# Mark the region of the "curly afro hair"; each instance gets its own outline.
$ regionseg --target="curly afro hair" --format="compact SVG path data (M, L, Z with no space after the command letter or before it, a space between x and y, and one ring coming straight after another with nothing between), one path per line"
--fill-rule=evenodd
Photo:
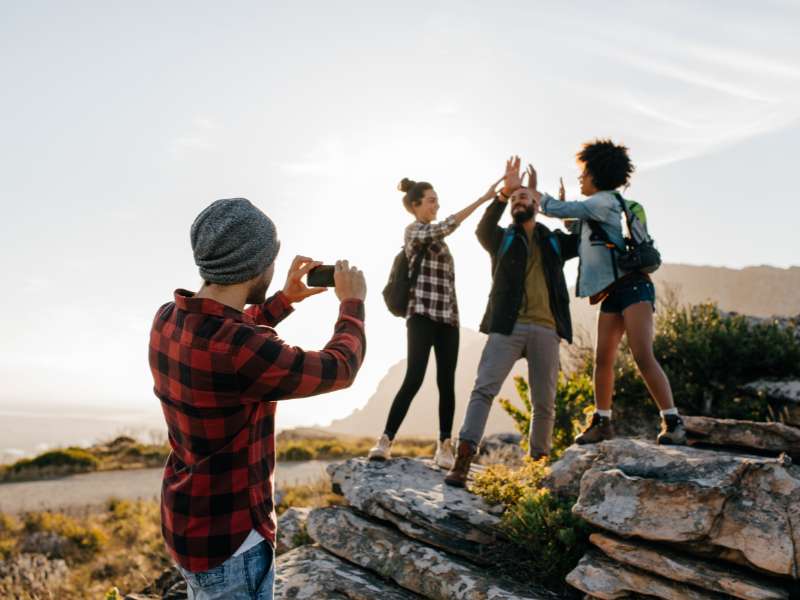
M593 141L585 143L580 152L576 155L578 160L592 177L595 187L599 190L614 190L628 183L631 175L635 169L628 155L628 147L621 145L616 145L609 139L597 139Z

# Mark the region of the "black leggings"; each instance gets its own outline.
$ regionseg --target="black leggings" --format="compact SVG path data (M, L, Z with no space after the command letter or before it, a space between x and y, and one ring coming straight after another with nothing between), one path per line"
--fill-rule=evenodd
M459 343L459 327L435 321L421 315L412 315L407 321L407 341L408 347L407 368L404 380L394 400L389 414L384 432L390 439L394 438L406 415L412 400L421 387L427 368L431 347L434 349L437 368L437 384L439 392L439 410L440 440L449 439L451 435L455 408L455 392L454 385Z

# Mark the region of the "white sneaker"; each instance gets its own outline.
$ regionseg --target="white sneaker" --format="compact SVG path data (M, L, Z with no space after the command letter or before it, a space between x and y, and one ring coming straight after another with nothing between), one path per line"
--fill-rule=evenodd
M449 438L442 441L437 442L437 447L434 459L435 464L445 469L450 470L455 466L455 460L454 453L451 439Z
M371 448L368 454L368 459L372 461L385 461L391 457L391 448L392 442L386 434L383 434L380 438L375 446Z

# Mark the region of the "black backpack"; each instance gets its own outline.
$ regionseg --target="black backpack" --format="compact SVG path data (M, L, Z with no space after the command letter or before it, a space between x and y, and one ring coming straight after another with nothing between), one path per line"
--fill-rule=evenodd
M409 276L409 262L404 249L399 252L394 259L387 283L382 292L387 307L392 314L399 317L405 318L410 296L418 278L422 262L430 244L422 245L414 258L413 272Z
M644 273L651 273L658 269L662 263L660 254L654 244L654 240L648 234L646 224L646 216L643 208L640 204L623 199L620 194L614 193L624 215L629 236L625 238L625 250L621 251L610 240L599 223L589 220L589 225L594 235L603 240L615 256L614 264L615 276L617 266L626 271L638 271Z

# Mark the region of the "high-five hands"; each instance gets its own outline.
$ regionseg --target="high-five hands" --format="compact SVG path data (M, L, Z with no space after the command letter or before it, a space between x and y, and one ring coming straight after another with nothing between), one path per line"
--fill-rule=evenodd
M537 173L535 169L532 164L529 164L526 170L528 177L528 187L530 190L533 197L534 201L539 202L541 199L541 193L537 190L538 184L538 180Z
M491 185L487 191L484 195L480 197L481 202L484 202L493 198L497 195L497 188L500 183L504 181L505 175Z
M515 191L521 187L522 187L522 181L520 175L521 160L519 156L511 156L506 162L504 181L504 186L501 193L507 198Z

